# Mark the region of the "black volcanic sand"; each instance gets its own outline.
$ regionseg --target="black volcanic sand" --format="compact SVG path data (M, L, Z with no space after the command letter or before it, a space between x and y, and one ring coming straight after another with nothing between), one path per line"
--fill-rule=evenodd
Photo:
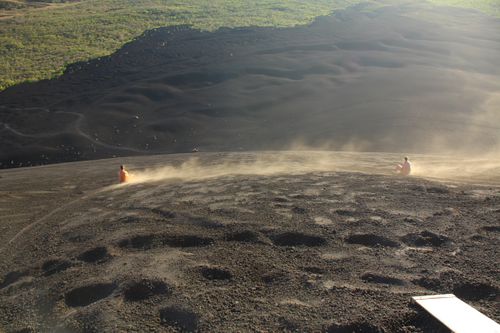
M440 293L453 293L496 321L500 321L498 259L500 188L437 182L414 177L404 178L363 173L324 171L299 174L230 175L206 179L170 179L110 187L116 176L116 159L0 171L1 252L0 259L0 329L9 332L170 332L189 331L212 332L247 332L282 331L317 332L448 332L410 302L410 296ZM177 165L187 159L189 154L125 159L136 174L141 168L165 165ZM251 154L200 154L199 161L206 166L244 160L249 162L259 157Z
M71 65L63 76L54 80L17 86L0 93L0 163L4 167L129 155L190 151L196 147L204 151L281 149L298 139L311 145L330 143L330 148L346 150L431 152L445 149L480 150L498 147L500 140L498 112L500 84L500 21L475 12L448 8L430 9L416 2L410 5L390 6L373 11L364 11L361 5L317 20L309 26L286 29L261 28L223 29L213 32L199 32L186 27L163 28L148 32L110 56L88 62Z

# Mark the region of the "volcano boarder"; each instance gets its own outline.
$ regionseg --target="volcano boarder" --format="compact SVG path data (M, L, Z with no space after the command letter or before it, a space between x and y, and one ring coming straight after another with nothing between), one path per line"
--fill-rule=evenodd
M119 180L120 183L125 183L129 181L130 179L129 173L126 171L124 165L120 165Z
M401 175L405 176L409 176L411 173L411 164L409 161L408 157L405 157L404 160L403 164L398 164L396 167L396 172Z

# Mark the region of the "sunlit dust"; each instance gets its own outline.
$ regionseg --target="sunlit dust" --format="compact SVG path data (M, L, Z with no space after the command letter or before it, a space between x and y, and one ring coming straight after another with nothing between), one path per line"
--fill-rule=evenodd
M173 165L155 166L147 169L130 167L131 179L126 185L171 180L191 181L240 175L270 176L283 174L296 175L311 173L338 172L356 172L399 177L394 170L396 164L401 163L405 154L314 151L283 151L281 152L234 153L221 153L220 158L203 163L204 159L192 157L182 163ZM430 178L434 180L500 184L500 160L491 155L469 158L462 156L430 155L418 155L409 155L412 166L412 177Z

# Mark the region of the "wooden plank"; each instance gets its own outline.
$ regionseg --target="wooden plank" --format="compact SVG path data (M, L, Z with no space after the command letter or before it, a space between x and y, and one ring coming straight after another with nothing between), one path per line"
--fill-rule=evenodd
M447 294L443 295L436 295L412 297L413 300L452 331L456 333L500 333L500 325L461 300L452 294Z

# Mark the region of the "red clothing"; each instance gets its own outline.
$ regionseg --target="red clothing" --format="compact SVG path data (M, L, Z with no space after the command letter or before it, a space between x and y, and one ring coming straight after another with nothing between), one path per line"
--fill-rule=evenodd
M119 177L119 182L122 183L127 182L129 179L129 175L127 171L125 170L120 170Z

